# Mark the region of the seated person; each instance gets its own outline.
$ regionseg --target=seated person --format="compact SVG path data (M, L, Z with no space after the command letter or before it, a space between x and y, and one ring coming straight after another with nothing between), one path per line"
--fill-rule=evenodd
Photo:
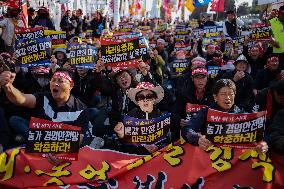
M213 89L213 95L215 103L210 106L210 108L220 111L224 112L233 113L242 113L238 107L235 104L236 87L233 81L226 79L222 79L217 81ZM190 120L187 126L183 127L181 133L183 138L189 143L193 145L198 146L204 150L206 150L213 144L205 137L206 131L206 124L207 118L208 108L204 108L199 111L199 113ZM261 142L256 148L257 152L263 153L267 152L268 146L266 142Z
M157 118L161 116L162 114L159 109L156 108L156 104L162 100L164 96L164 89L160 86L156 86L156 87L152 84L148 82L140 82L136 88L130 88L128 94L127 94L131 101L133 101L140 108L135 108L128 113L127 112L127 116L128 116L140 119L146 119ZM117 134L122 144L118 150L124 152L139 154L147 155L153 153L158 150L170 143L169 139L153 144L149 145L137 146L139 147L129 144L125 144L123 140L125 134L124 127L125 129L124 123L120 122L115 126L114 130Z
M87 110L85 112L86 106L82 102L70 94L74 84L72 77L68 70L62 69L57 69L53 75L50 81L50 92L30 94L25 94L21 92L13 86L13 82L15 78L16 74L9 71L5 71L0 74L0 84L5 92L8 99L15 105L24 107L34 109L35 114L32 116L39 118L56 122L61 122L75 126L82 127L82 133L85 133L88 126L89 119ZM29 126L29 120L19 120L20 124L14 129L26 138L28 138ZM81 135L82 140L84 135Z

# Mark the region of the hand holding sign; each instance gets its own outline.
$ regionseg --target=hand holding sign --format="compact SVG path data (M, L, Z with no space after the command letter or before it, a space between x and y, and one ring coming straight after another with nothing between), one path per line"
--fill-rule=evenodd
M198 143L199 147L203 149L203 150L207 150L212 144L206 137L207 136L204 135L200 136L200 137L198 141Z
M268 146L266 142L263 141L255 147L255 149L259 154L263 154L267 152L268 150Z
M121 122L117 122L119 123L115 126L114 130L117 134L119 138L123 138L124 136L124 124Z

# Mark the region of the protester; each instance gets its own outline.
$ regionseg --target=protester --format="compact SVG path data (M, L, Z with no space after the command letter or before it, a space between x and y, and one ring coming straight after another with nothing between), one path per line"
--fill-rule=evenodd
M245 23L241 20L237 18L236 19L236 15L234 11L232 10L230 10L226 12L227 19L224 23L224 31L225 35L227 35L232 38L236 37L237 35L238 37L238 27L245 25L243 24Z
M135 108L126 114L128 116L141 119L145 119L147 120L153 118L159 118L162 114L159 109L154 106L162 100L164 96L164 92L162 86L156 86L156 88L153 84L146 82L142 82L137 85L136 88L130 88L127 95L130 99L134 103L139 106L139 108ZM147 154L151 154L165 146L170 143L170 139L162 141L157 142L159 143L149 145L137 146L122 144L119 150L124 152L131 153L147 155ZM120 139L123 139L125 131L123 122L118 122L114 129Z
M183 88L178 95L177 93L177 98L176 103L173 109L173 113L175 113L176 118L181 121L178 121L181 127L185 126L188 121L184 118L186 118L186 107L187 103L193 104L204 105L209 105L213 102L212 95L212 90L210 81L208 79L208 73L206 69L204 68L194 68L192 72L192 77L190 78L193 82L186 82L189 84Z
M269 132L271 140L271 145L272 151L273 151L282 155L284 154L284 132L283 128L284 116L284 109L280 109L276 115L275 115L273 120L270 126L269 127Z
M233 81L226 79L220 79L215 85L213 89L213 95L215 103L210 106L210 108L220 111L224 112L233 113L241 113L241 110L235 105L236 87ZM201 149L206 150L212 145L212 142L207 139L205 135L206 131L206 124L208 108L203 108L199 113L190 120L186 126L182 128L182 135L185 140L189 143L193 145L199 146ZM256 148L260 153L264 153L268 151L268 146L266 142L261 142Z
M11 102L17 105L29 108L36 109L34 117L37 117L58 122L63 122L72 125L82 127L83 134L86 129L88 124L88 115L86 111L84 111L86 108L84 104L79 100L73 97L70 93L73 87L74 83L72 78L70 74L67 70L62 69L58 69L53 75L52 79L50 81L50 89L51 93L45 93L25 94L21 92L13 86L13 82L15 78L15 74L8 71L4 71L0 76L0 83L8 98ZM22 120L20 126L15 129L23 136L27 139L28 135L28 121Z
M54 24L51 19L50 16L49 11L46 7L42 7L38 10L37 14L37 18L36 16L34 20L34 25L36 26L40 26L48 28L50 30L55 30L55 28Z

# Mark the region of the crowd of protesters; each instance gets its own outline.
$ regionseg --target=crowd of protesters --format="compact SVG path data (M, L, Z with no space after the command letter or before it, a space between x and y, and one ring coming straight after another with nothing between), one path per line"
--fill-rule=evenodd
M233 113L247 113L267 110L267 117L265 135L265 140L256 146L258 151L265 152L271 150L284 155L284 126L284 34L283 30L284 16L284 6L281 6L276 17L270 19L273 35L272 40L267 42L257 42L250 46L251 39L247 37L242 45L244 51L240 54L232 49L230 53L225 53L226 37L235 37L239 35L238 28L240 22L233 11L227 11L227 20L224 24L225 31L222 40L219 44L212 43L204 46L202 34L197 38L190 34L186 40L176 41L174 29L168 29L156 39L153 32L148 33L148 42L156 44L140 62L137 69L132 68L113 70L103 64L99 52L95 68L91 69L71 67L66 50L62 48L55 49L51 58L51 67L34 67L26 68L18 66L17 61L13 53L14 27L22 27L17 22L17 10L10 9L5 17L0 23L2 34L0 61L0 143L3 150L26 144L28 135L30 118L35 117L69 124L82 127L81 145L93 145L98 148L107 148L129 153L144 154L150 154L162 148L167 144L177 141L182 135L187 142L206 150L212 144L205 136L205 127L208 108L203 109L189 121L186 118L186 103L205 105L216 110ZM136 147L123 143L124 132L123 115L146 119L158 117L166 112L172 113L171 129L167 140L155 145L148 145ZM72 11L68 10L62 18L60 25L62 31L66 31L69 43L83 43L84 33L87 29L93 30L93 35L88 39L88 43L96 47L98 53L100 48L99 37L103 38L110 30L112 23L98 11L91 20L83 17L82 10ZM49 16L48 9L40 8L36 13L34 9L29 9L29 27L42 26L51 30L55 28ZM182 74L175 75L172 68L173 60L187 58L189 64ZM160 19L145 19L141 22L135 21L133 30L137 31L137 25L149 26L152 30L164 21ZM181 50L176 51L174 47L177 43L183 44L189 42L193 48L189 51ZM213 78L209 77L208 66L221 66L219 73ZM200 20L199 27L214 26L214 20ZM48 159L53 163L58 163L57 159L52 156ZM132 22L131 19L123 18L121 22Z

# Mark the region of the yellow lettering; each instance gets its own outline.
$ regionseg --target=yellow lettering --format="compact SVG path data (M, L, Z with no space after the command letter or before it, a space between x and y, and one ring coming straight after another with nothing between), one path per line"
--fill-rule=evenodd
M84 169L79 172L80 175L84 178L88 180L90 180L94 178L96 176L98 176L98 180L103 181L107 180L108 176L107 178L107 173L110 169L110 165L105 161L103 161L102 164L102 168L99 170L94 169L91 165L89 165Z
M13 150L10 155L10 157L7 161L7 154L5 152L0 155L0 173L5 173L4 177L0 180L3 181L4 181L12 178L14 171L16 159L16 157L20 152L20 150L18 149L13 149Z

